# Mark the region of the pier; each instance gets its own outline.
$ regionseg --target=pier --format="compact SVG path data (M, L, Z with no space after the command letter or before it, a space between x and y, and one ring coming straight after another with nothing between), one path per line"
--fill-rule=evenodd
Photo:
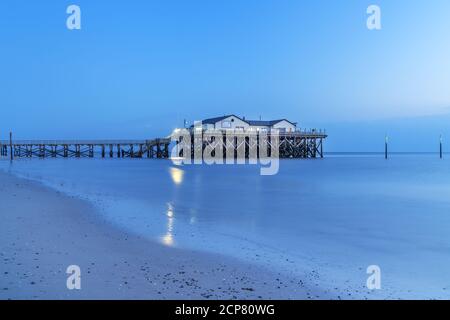
M0 156L6 157L17 158L92 158L96 157L107 158L169 158L169 150L170 138L161 138L150 140L22 140L0 141Z
M275 135L270 133L261 134L254 131L228 130L218 133L211 134L208 130L200 130L200 133L190 128L187 135L179 136L174 132L170 137L147 140L13 140L0 140L0 156L12 158L142 158L168 159L171 155L170 145L173 141L177 146L177 156L184 157L190 154L192 160L205 152L223 152L224 157L229 156L236 158L244 158L248 159L259 156L264 147L268 153L262 153L271 156L275 149L279 158L324 158L323 143L327 136L324 130L313 129L309 130L289 132L280 132Z

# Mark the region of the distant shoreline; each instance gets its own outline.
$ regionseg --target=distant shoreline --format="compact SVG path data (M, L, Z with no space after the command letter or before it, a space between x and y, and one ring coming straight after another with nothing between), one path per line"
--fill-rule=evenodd
M373 152L368 151L364 152L352 151L342 151L344 152L338 151L340 152L324 152L325 155L333 155L337 154L348 155L384 155L384 152L373 151ZM439 155L439 152L421 152L411 151L408 151L404 152L389 152L389 154L398 155ZM444 154L450 154L449 152L444 152Z

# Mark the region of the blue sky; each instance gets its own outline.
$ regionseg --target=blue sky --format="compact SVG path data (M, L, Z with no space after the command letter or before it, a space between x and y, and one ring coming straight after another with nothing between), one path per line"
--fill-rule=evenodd
M428 148L426 141L437 140L440 133L450 136L448 125L450 110L450 2L446 0L418 1L367 1L359 0L337 1L200 0L144 1L42 1L3 0L0 4L0 38L1 42L0 99L1 110L0 135L4 137L11 128L18 138L140 138L166 135L175 127L183 125L183 119L190 121L231 113L252 118L290 118L303 127L326 127L329 133L328 150L376 150L382 146L385 133L389 133L396 148L400 151ZM366 8L371 4L380 5L382 14L382 31L369 31L366 27ZM80 5L82 13L82 30L69 31L66 27L66 7L71 4Z

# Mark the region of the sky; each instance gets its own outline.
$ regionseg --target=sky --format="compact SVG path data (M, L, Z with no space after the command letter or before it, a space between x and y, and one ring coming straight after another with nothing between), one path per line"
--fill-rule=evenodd
M0 139L13 130L15 138L32 139L53 139L148 138L167 136L174 128L183 126L184 118L190 123L196 120L227 114L266 119L287 118L298 123L301 128L326 128L329 135L326 145L326 151L382 151L385 133L390 136L396 151L433 151L440 134L450 137L450 5L448 0L413 1L349 0L345 1L315 0L308 1L294 0L154 0L130 1L42 0L38 1L2 0L0 4ZM73 3L81 8L81 30L68 30L66 8ZM374 3L381 8L381 30L368 30L366 8Z

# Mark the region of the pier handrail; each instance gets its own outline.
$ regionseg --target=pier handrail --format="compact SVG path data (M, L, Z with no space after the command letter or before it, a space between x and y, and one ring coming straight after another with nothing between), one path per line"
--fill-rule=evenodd
M298 129L294 131L282 131L278 130L278 135L283 137L286 136L305 136L326 137L327 135L325 129ZM262 132L263 130L260 131L254 130L232 129L216 129L224 133L228 133L237 135L241 134L242 135L246 135L254 133ZM191 133L196 130L201 128L191 128L189 129ZM205 132L209 130L202 128L200 129ZM271 131L263 131L270 135Z
M12 140L12 144L17 145L78 145L104 145L115 144L115 145L119 144L128 145L132 144L136 145L143 144L150 144L155 143L158 141L162 141L167 139L154 139L150 140ZM8 145L10 144L9 140L0 140L0 145Z

